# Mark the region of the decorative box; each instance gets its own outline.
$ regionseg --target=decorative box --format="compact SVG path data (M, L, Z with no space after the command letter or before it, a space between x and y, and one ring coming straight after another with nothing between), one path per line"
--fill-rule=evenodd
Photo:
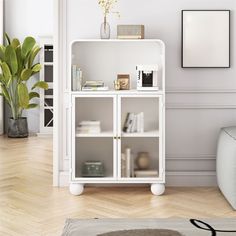
M105 172L103 163L100 161L87 161L86 163L85 161L82 167L82 176L85 177L103 177L105 176Z

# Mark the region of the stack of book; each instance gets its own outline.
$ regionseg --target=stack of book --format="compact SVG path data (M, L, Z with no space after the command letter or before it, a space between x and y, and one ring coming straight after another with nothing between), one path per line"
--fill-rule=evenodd
M89 134L93 134L100 133L101 131L101 122L99 121L82 121L81 123L80 121L78 128L77 126L77 131L78 133Z
M158 176L158 171L156 170L135 170L134 172L134 176L138 178L146 178L144 177L149 178L147 177L151 178L149 177L157 178Z
M78 65L72 65L72 90L75 91L80 91L82 87L81 88L82 84L82 72L80 68L79 69Z
M91 81L86 81L83 87L82 88L83 91L105 91L109 89L106 85L105 87L105 83L103 81L97 80L94 81L90 80Z
M126 148L124 153L121 154L121 177L123 178L127 178L134 177L134 165L133 156L131 154L131 150L130 148Z
M137 114L128 112L127 114L123 129L123 132L129 133L133 133L137 132L140 133L144 132L144 114L145 113L141 112Z

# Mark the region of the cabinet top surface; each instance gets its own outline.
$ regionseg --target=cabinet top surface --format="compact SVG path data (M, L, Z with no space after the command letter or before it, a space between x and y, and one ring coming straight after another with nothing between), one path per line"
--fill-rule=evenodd
M74 43L85 42L120 42L118 43L125 42L154 42L162 44L164 47L164 42L160 39L76 39L72 41L71 44L72 46Z
M143 95L148 96L148 95L152 96L163 95L164 93L164 91L163 90L153 91L147 91L129 90L110 90L106 91L75 91L71 92L71 95L126 95L124 96L131 95Z

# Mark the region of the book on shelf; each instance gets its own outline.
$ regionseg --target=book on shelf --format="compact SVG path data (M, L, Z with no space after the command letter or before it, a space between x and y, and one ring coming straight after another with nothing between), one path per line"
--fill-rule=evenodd
M109 90L108 86L105 86L105 83L103 81L99 80L94 80L96 81L88 80L90 81L86 81L82 88L83 91L104 91Z
M87 121L83 121L79 123L80 125L85 126L100 126L101 125L101 121L93 120L89 120Z
M94 80L96 81L89 80L85 82L84 87L100 87L104 86L104 82L100 80L96 80L98 81Z
M126 177L126 157L124 153L121 153L121 177Z
M82 123L81 121L76 129L77 133L82 134L80 133L89 134L93 134L100 133L101 131L101 122L99 121L82 121Z
M126 177L130 177L131 173L131 152L130 148L126 148L125 150L126 162Z
M126 117L123 129L123 132L128 133L133 133L137 132L140 133L144 132L144 113L142 112L136 114L131 112L128 112Z
M82 87L82 91L108 91L109 89L109 87L108 86L104 86L102 87Z
M81 68L80 69L78 65L72 65L72 91L80 91L82 88L82 76L83 74Z
M121 177L123 178L127 178L134 177L134 161L133 156L131 152L131 149L130 148L126 148L124 153L121 154Z
M139 178L150 177L158 177L158 170L135 170L134 172L134 176L138 178L139 176Z

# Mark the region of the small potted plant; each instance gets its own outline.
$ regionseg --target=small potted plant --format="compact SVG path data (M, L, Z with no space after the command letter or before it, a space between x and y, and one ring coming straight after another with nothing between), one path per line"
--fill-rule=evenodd
M40 63L34 63L35 59L39 52L40 48L33 37L26 37L22 44L16 37L12 40L5 34L7 45L0 45L0 65L1 69L0 76L0 94L4 97L6 102L9 106L11 111L11 116L8 121L8 137L16 138L23 137L28 137L28 127L27 118L22 116L25 109L31 109L36 107L39 105L31 101L34 98L39 98L39 93L35 91L36 88L43 89L48 89L48 83L41 81L36 82L30 89L28 86L28 84L33 75L37 74L41 69Z

